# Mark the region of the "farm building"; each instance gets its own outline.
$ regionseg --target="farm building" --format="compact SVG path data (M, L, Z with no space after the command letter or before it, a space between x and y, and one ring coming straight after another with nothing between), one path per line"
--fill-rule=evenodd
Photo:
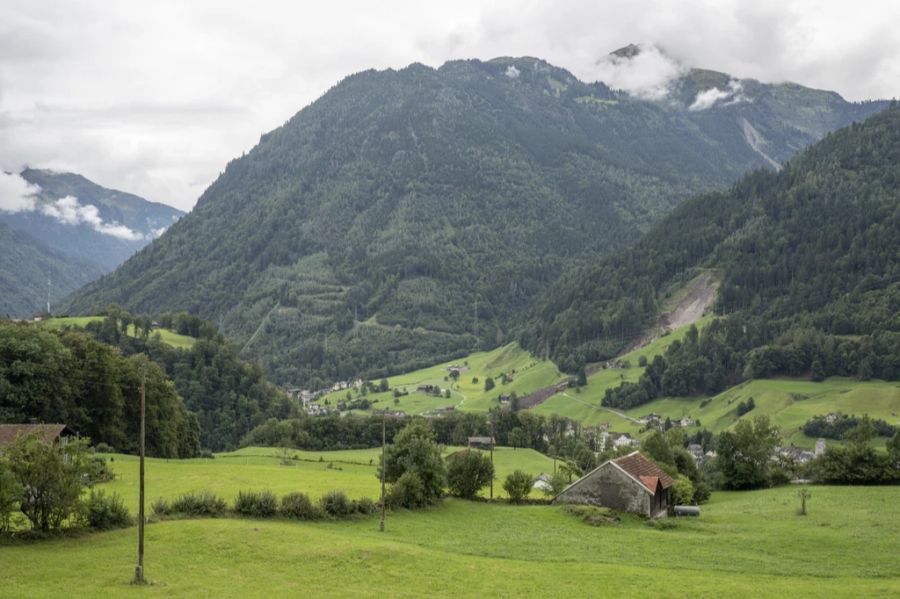
M467 444L469 448L484 449L484 450L491 449L494 445L494 440L492 437L478 436L468 437Z
M35 436L46 444L59 444L62 448L66 445L69 439L76 437L76 433L65 424L0 424L0 448L12 443L19 437L30 436Z
M552 501L556 503L590 504L638 514L653 518L666 516L672 503L671 489L675 481L651 460L636 451L623 457L607 461L569 486Z

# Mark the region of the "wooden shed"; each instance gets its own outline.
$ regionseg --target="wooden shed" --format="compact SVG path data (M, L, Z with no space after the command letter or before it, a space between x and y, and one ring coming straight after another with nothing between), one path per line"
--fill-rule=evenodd
M638 514L653 518L666 516L672 503L671 489L675 481L651 460L639 452L635 451L623 457L605 462L569 486L554 499L554 503L590 504Z
M51 444L57 444L64 447L70 437L75 437L76 433L65 424L0 424L0 448L12 443L19 437L30 436L35 436L44 443Z

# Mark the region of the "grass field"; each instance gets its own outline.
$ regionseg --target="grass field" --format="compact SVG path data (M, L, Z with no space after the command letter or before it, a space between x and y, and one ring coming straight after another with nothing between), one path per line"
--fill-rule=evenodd
M4 597L113 596L154 597L264 597L300 595L318 597L474 597L651 596L674 597L886 597L900 594L900 560L896 560L900 525L900 505L897 487L813 487L808 516L797 516L796 488L785 488L741 493L716 493L699 518L671 521L672 529L650 528L637 519L625 518L617 525L591 527L556 506L514 506L447 500L429 511L389 513L386 532L379 534L374 517L345 522L298 523L278 520L220 519L168 521L148 525L145 564L149 587L130 586L135 559L136 528L22 545L0 547L0 567Z
M162 341L174 347L184 349L190 349L197 340L193 337L182 335L167 329L159 328L154 330L152 334L159 334ZM102 320L102 316L89 316L87 317L63 317L51 318L41 322L43 325L53 329L58 329L64 326L73 326L84 327L90 322ZM129 335L133 336L135 331L133 325L129 325Z
M651 412L674 419L689 416L700 421L701 426L717 433L734 425L738 420L737 405L753 397L756 408L743 417L750 418L757 414L766 414L780 428L784 438L800 447L812 447L816 440L805 436L799 429L808 420L814 416L840 411L846 414L867 415L882 419L892 424L900 424L900 383L832 378L822 382L786 379L754 380L732 388L712 398L664 398L627 411L630 416L640 416Z
M440 407L454 406L463 411L485 412L498 404L498 398L501 394L508 395L513 392L522 396L565 379L552 362L539 360L513 342L489 352L478 352L459 360L440 364L428 368L388 378L391 388L405 389L410 394L399 398L395 405L392 392L370 393L366 397L373 402L376 409L387 408L413 414L419 414ZM439 386L443 389L451 388L451 397L447 398L416 392L416 386L426 384ZM318 401L323 402L327 399L331 405L346 397L347 390L330 393ZM448 377L451 364L467 369L455 383ZM484 381L489 376L495 379L496 387L487 393L484 389ZM513 380L505 385L499 380L502 373L510 375ZM353 397L359 397L359 393L353 390ZM477 377L478 383L472 382Z
M280 449L255 447L216 455L215 459L169 460L161 459L146 459L146 496L151 501L157 498L170 499L185 492L208 490L220 495L230 503L240 490L271 490L278 495L300 490L315 498L331 490L343 490L352 498L368 497L376 499L380 496L380 484L377 477L380 449L319 452L290 450L285 454ZM494 494L498 497L506 496L501 485L507 474L518 468L535 475L553 472L553 460L533 450L498 447L494 453L495 476ZM135 456L114 455L111 464L117 478L101 487L124 496L128 506L136 506L138 498L138 460ZM443 450L446 455L461 448L448 447ZM290 458L287 465L281 464L285 455ZM482 494L488 496L487 489Z

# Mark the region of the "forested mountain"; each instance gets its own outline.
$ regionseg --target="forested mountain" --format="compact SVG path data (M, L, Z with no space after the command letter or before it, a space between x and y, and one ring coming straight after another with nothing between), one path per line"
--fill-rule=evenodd
M771 166L829 130L880 109L880 103L850 104L835 94L791 85L745 84L742 97L698 107L696 96L731 78L703 71L686 72L665 99L649 101L598 83L583 83L564 70L533 58L501 58L490 61L452 61L435 70L417 63L399 71L368 71L348 77L276 130L264 135L253 151L231 162L187 216L116 271L77 293L68 306L75 312L93 313L114 302L144 314L184 309L213 321L242 347L242 355L258 358L275 381L309 384L411 369L500 342L518 325L535 297L568 263L627 246L689 194L725 186L749 169Z
M76 289L101 275L103 270L91 263L69 257L52 250L23 232L17 231L0 222L0 316L27 317L47 309L48 294L52 305Z
M651 365L641 387L628 386L625 393L608 398L613 405L635 405L655 393L669 395L716 391L743 378L810 374L814 379L834 375L895 379L900 377L900 105L895 104L883 112L831 135L791 160L780 173L758 171L745 176L730 191L710 193L685 202L632 248L570 271L538 300L533 324L523 332L524 342L533 349L546 348L561 362L574 364L608 358L620 350L627 340L652 323L668 293L706 268L722 279L715 312L728 316L670 349L665 359Z
M26 233L50 248L71 258L91 263L104 272L113 270L138 250L146 245L182 216L183 212L167 205L149 201L135 195L102 187L77 174L25 168L19 175L34 190L32 208L13 211L4 211L0 201L0 219L11 227ZM66 292L74 290L71 286Z

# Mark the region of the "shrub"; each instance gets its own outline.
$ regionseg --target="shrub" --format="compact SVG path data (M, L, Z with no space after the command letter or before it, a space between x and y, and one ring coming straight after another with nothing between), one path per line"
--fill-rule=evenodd
M354 513L356 507L343 491L330 491L320 498L320 506L323 512L328 516L334 518L345 518Z
M94 451L98 453L114 453L115 449L111 446L104 442L101 442L94 446Z
M115 477L114 472L110 469L106 460L102 457L98 456L94 456L86 461L85 466L85 479L88 485L93 485L99 483L112 481Z
M275 515L277 511L278 503L276 496L270 491L240 491L234 503L234 511L239 514L257 518L269 518Z
M693 503L698 504L698 505L705 502L710 498L712 490L711 486L705 482L701 481L696 484L694 488Z
M194 516L220 516L225 512L227 505L224 499L208 491L197 492L191 492L180 495L170 503L160 499L152 505L155 513L162 515L169 515L178 514Z
M130 526L132 520L121 496L116 493L107 496L103 490L92 490L84 504L86 521L89 527L100 530L106 530Z
M297 492L286 494L281 500L280 512L282 516L289 518L301 520L314 520L322 517L322 512L310 499L305 493Z
M387 499L388 505L395 507L401 507L411 509L422 507L429 503L425 493L424 485L420 477L414 471L407 471L398 478L391 487Z
M509 501L513 503L517 503L522 501L527 498L531 491L533 482L533 477L521 470L516 470L507 476L502 486L509 496Z
M0 533L8 531L10 527L11 516L14 510L18 508L18 503L22 492L22 488L16 480L6 461L0 455Z
M356 502L356 509L358 513L365 515L371 515L376 513L379 507L378 503L371 499L367 497L363 497Z
M152 513L158 516L163 516L167 515L171 513L171 507L166 499L160 498L155 499L151 504L151 509Z
M673 487L673 500L676 505L683 505L690 504L693 499L695 490L693 484L689 478L682 474L678 474Z
M466 499L471 499L475 497L479 490L490 484L494 474L494 468L488 456L479 451L465 450L451 455L448 459L447 474L448 487L451 493Z

